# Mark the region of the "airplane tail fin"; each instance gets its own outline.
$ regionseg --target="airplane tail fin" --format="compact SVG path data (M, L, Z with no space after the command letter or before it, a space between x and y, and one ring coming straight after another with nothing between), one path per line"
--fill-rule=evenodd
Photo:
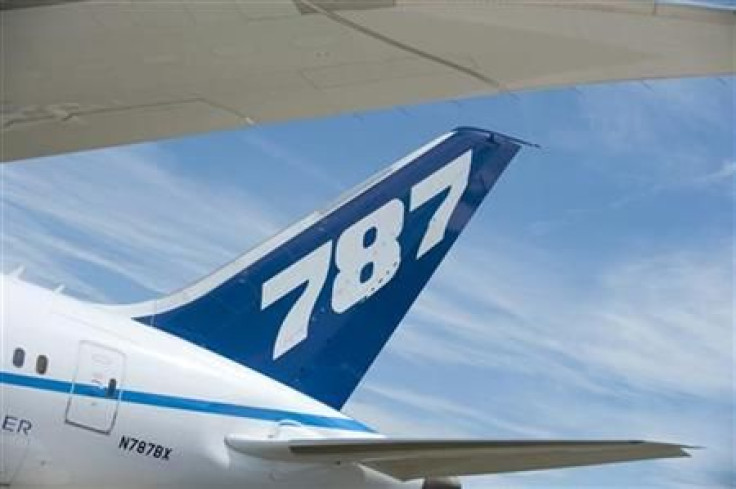
M165 298L125 307L130 317L196 343L273 378L338 409L342 407L481 202L524 142L493 132L470 128L459 128L432 141L354 189L328 210L310 215L204 279Z

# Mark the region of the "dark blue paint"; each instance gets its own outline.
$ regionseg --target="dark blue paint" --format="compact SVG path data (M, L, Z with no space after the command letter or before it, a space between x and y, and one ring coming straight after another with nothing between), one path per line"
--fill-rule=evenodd
M159 408L164 408L211 414L276 422L287 421L293 421L305 426L373 433L372 429L354 420L289 411L256 407L252 407L219 402L136 391L116 390L116 397L123 403L141 404ZM88 397L106 397L106 390L92 384L77 384L70 382L16 374L5 372L0 372L0 384L5 384L34 389L68 394L72 393Z
M368 248L370 246L376 241L377 237L377 230L375 227L371 227L373 228L368 229L364 235L363 240L363 246L364 248Z
M368 189L286 243L280 246L205 295L178 308L152 316L136 318L141 322L177 335L254 369L336 408L342 407L481 202L524 142L491 132L470 128L460 128L446 140L376 185ZM401 199L405 206L404 227L399 239L401 247L401 266L392 280L369 299L340 314L331 309L332 286L337 270L333 260L325 286L319 296L310 322L308 338L274 361L272 355L276 336L284 318L302 291L295 291L261 311L261 286L266 281L324 243L337 238L346 228L393 199ZM467 151L472 151L472 163L469 184L449 222L444 240L419 259L415 258L429 221L447 194L443 192L413 212L408 212L410 188ZM366 234L364 242L371 240Z
M361 269L360 276L360 284L364 284L370 280L373 277L374 269L375 268L373 263L368 263Z
M74 384L72 390L72 394L88 397L104 398L108 398L107 393L107 389L102 387L98 385L90 384ZM116 391L116 396L113 397L113 399L117 399L119 397L120 391Z

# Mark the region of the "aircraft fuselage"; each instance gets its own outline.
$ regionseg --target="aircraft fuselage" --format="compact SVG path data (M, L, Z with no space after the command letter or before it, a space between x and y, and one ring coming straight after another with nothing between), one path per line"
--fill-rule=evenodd
M224 441L227 434L247 434L255 439L342 437L379 437L365 426L320 403L265 376L179 338L10 277L4 277L4 305L2 313L2 409L0 421L3 460L2 483L18 487L147 487L171 485L182 487L242 486L246 487L404 487L379 474L357 466L325 466L281 464L250 457L230 450Z

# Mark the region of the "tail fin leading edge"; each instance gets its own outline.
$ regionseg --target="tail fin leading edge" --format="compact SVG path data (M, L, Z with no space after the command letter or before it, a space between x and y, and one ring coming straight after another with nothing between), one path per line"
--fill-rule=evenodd
M191 341L256 370L338 409L342 407L488 192L519 149L522 142L496 133L472 128L460 128L424 146L349 193L328 211L315 213L202 280L170 296L130 307L134 319Z

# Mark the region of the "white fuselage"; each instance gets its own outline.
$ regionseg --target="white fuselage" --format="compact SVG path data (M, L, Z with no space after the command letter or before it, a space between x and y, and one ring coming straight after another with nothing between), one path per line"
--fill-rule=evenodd
M226 435L245 435L257 439L342 437L355 438L379 436L341 413L263 375L181 339L110 312L3 275L2 306L2 369L0 426L2 457L0 484L16 487L148 487L171 486L185 488L232 486L253 488L310 487L407 487L360 466L299 465L270 462L232 451L225 442Z

